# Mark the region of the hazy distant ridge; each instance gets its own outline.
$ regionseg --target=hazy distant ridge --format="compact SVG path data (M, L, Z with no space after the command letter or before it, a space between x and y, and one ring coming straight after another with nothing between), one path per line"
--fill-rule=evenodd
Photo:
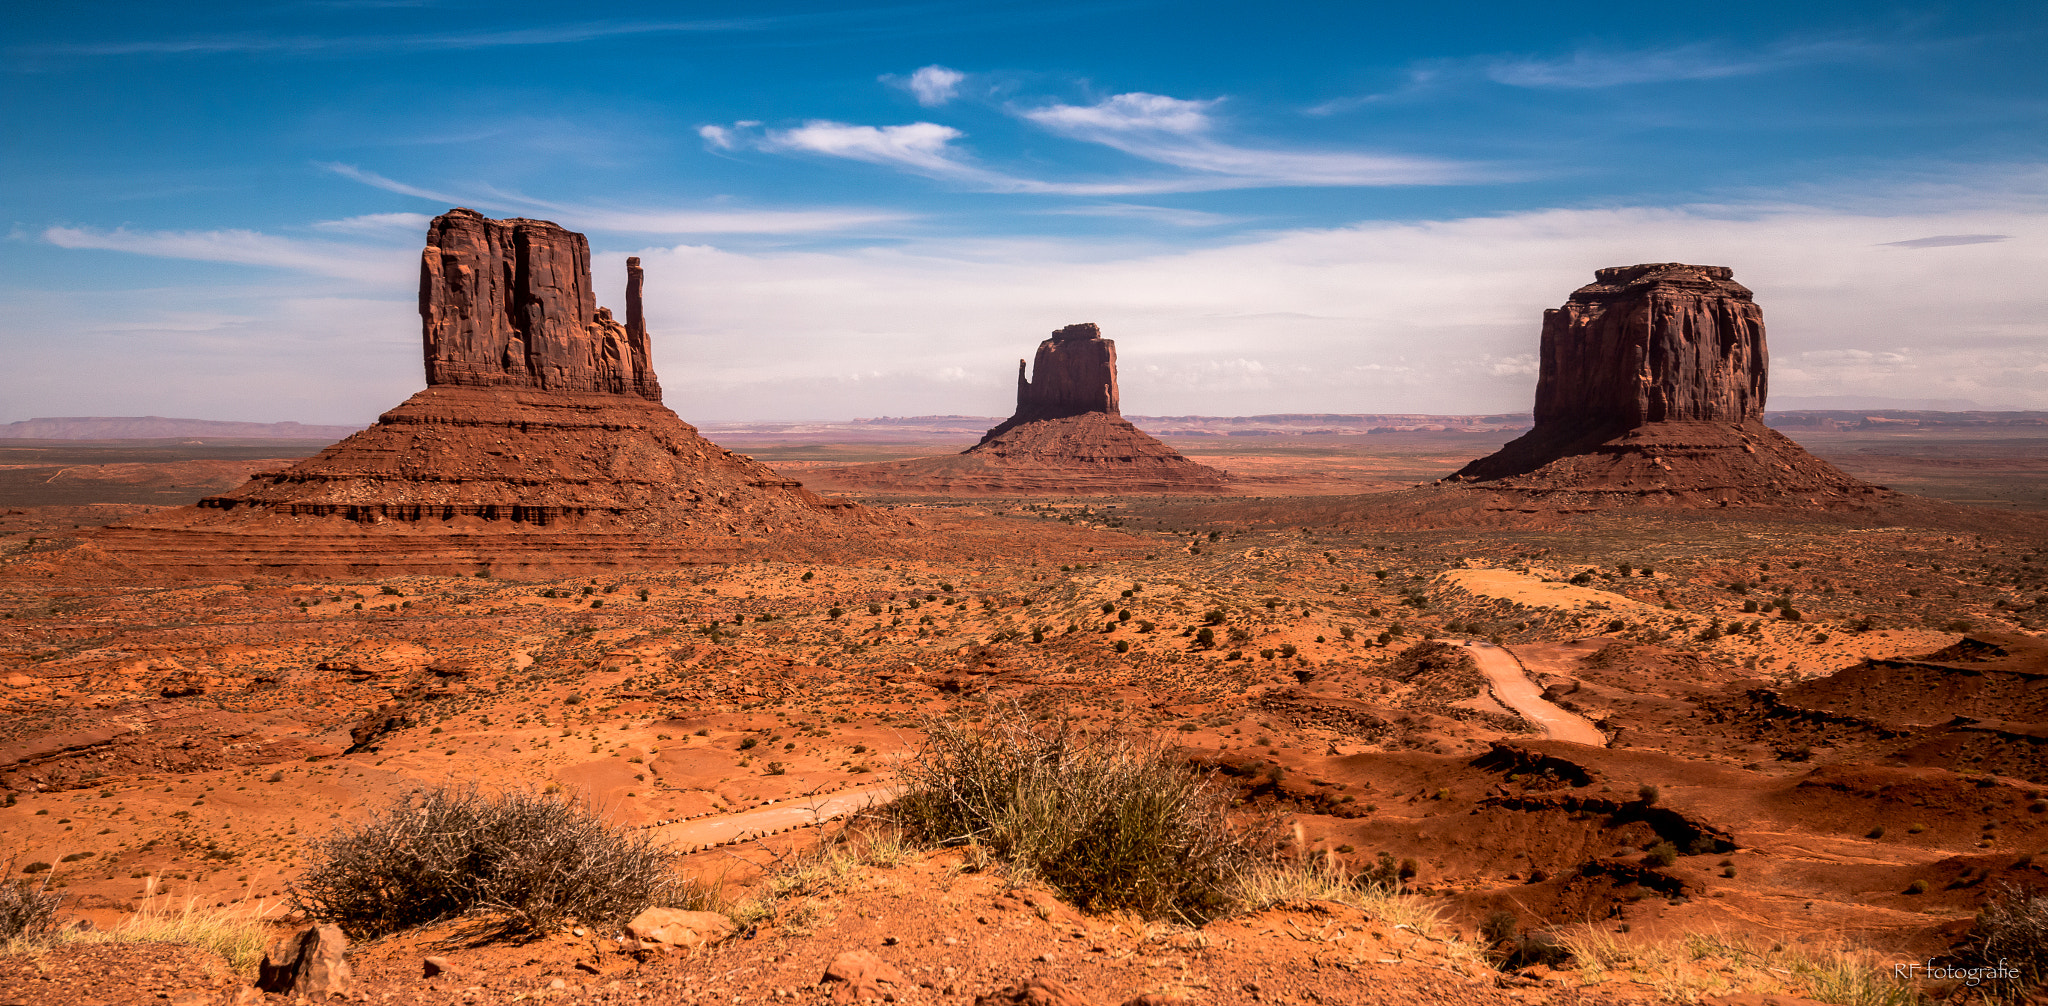
M1448 431L1503 432L1527 429L1533 421L1528 413L1441 415L1300 413L1229 417L1127 415L1134 424L1156 434L1178 435L1345 434ZM358 431L361 426L224 421L152 417L47 417L0 424L0 439L95 440L185 438L300 439L332 443ZM2048 411L1950 411L1874 409L1870 410L1775 410L1765 413L1766 423L1786 429L1827 429L1905 427L2048 427ZM937 415L821 421L706 422L698 424L707 434L779 436L840 434L858 440L914 434L979 435L1001 421L1001 417Z
M142 417L54 417L36 418L0 425L0 439L100 440L105 439L152 439L194 437L207 438L299 439L333 442L354 433L364 427L337 425L308 425L295 422L267 423L189 419L146 416Z

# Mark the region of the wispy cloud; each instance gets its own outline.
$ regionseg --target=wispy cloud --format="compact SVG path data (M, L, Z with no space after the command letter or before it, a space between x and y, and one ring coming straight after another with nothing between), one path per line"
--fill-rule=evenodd
M909 79L908 86L920 105L931 108L944 105L956 96L960 85L965 79L965 73L940 65L934 64L917 69Z
M1527 88L1585 89L1637 84L1701 80L1752 75L1806 65L1837 62L1865 57L1881 50L1876 45L1856 40L1782 42L1756 50L1735 50L1724 44L1707 42L1657 49L1621 51L1583 49L1561 58L1508 57L1492 59L1484 64L1484 76L1498 83Z
M1179 208L1127 203L1101 203L1048 210L1044 212L1057 215L1087 216L1149 220L1181 227L1207 227L1220 226L1242 222L1245 218L1236 216Z
M110 250L150 256L268 267L380 284L407 276L416 253L401 246L371 246L291 238L245 230L183 231L130 231L122 227L109 231L53 225L42 233L44 240L63 248Z
M1937 235L1913 239L1880 243L1884 246L1917 249L1947 247L1998 242L2008 240L2010 236L2001 234L1953 234L1951 235Z
M328 232L355 235L388 236L400 233L418 234L423 233L431 218L424 214L416 213L393 212L362 215L340 219L316 222L312 225L314 229Z
M980 166L952 142L966 135L953 127L923 121L899 125L873 126L814 120L792 129L762 130L758 122L738 122L729 128L713 125L698 129L707 142L722 150L755 149L773 153L818 155L884 166L928 178L987 192L1086 195L1096 196L1183 190L1181 182L1170 180L1091 182L1057 182L1022 177Z
M545 213L569 227L617 233L672 235L743 234L784 235L848 230L914 219L913 215L894 211L859 209L760 210L688 210L663 207L610 207L541 200L480 185L464 196L417 187L351 165L327 163L318 166L376 188L452 206L465 206L498 212Z
M1738 47L1717 40L1643 49L1583 48L1561 56L1506 54L1421 61L1408 67L1398 87L1379 93L1338 97L1302 109L1306 115L1323 116L1367 106L1413 100L1459 87L1487 83L1534 90L1586 90L1638 85L1733 78L1875 57L1890 50L1886 45L1855 38L1786 40L1758 47Z
M699 134L715 148L818 155L886 166L925 177L992 192L1096 196L1112 196L1295 186L1370 186L1463 184L1497 178L1498 172L1473 164L1387 154L1245 146L1225 142L1210 135L1218 127L1210 112L1222 99L1190 100L1133 91L1090 105L1054 104L1011 110L1020 118L1056 134L1109 147L1171 169L1173 173L1091 180L1061 180L1030 177L982 165L957 143L967 135L954 127L927 121L881 126L814 120L790 129L763 129L755 122L702 126Z
M1091 106L1056 104L1020 111L1021 117L1051 131L1076 139L1102 144L1147 160L1214 176L1218 187L1432 185L1469 183L1486 179L1491 173L1477 165L1410 156L1350 151L1306 150L1238 145L1211 137L1217 125L1210 112L1222 99L1196 101L1140 92L1115 95Z

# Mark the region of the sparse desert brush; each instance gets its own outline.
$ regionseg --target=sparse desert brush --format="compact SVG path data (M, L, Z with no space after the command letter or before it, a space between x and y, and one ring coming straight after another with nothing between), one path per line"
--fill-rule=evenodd
M1855 945L1796 946L1748 937L1701 931L1663 940L1630 938L1604 925L1586 924L1561 931L1557 941L1570 954L1585 984L1595 984L1617 976L1655 987L1665 1002L1695 1002L1704 996L1737 993L1799 996L1839 1006L1911 1006L1921 1001L1915 988L1897 978L1889 962Z
M10 945L20 942L33 942L46 936L54 930L56 912L63 896L48 891L48 875L35 884L24 880L0 881L0 940ZM8 861L6 872L12 873L12 861Z
M550 795L517 792L489 797L475 788L441 787L406 795L367 820L314 843L311 866L290 891L292 905L311 917L334 922L354 936L373 936L470 913L492 916L489 927L508 933L545 933L572 919L590 923L622 921L649 905L670 904L687 894L672 852L648 837L637 836L604 820L588 803Z
M53 924L58 898L20 882L0 886L0 928L5 940L0 952L32 952L58 946L76 944L144 943L191 946L218 953L237 973L254 973L271 933L267 917L276 906L260 901L215 908L202 908L193 896L179 905L155 896L157 877L146 880L144 896L138 909L117 925L104 929L70 926L58 928Z
M2048 894L2007 886L2000 888L1982 908L1959 956L1964 966L1988 968L2003 964L2013 975L1998 972L1979 987L1993 1002L2012 1003L2027 1001L2048 984Z
M917 839L934 844L974 843L1021 875L1043 880L1085 911L1126 910L1148 917L1198 922L1226 913L1234 905L1232 882L1253 859L1247 841L1227 820L1228 796L1215 778L1195 772L1158 740L1122 734L1084 734L1064 717L1037 723L1029 711L1011 705L997 710L982 725L947 720L928 724L925 751L902 766L903 794L888 809L889 818Z

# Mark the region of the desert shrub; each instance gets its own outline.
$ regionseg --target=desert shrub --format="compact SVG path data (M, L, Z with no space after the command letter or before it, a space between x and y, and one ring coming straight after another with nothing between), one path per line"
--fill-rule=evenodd
M932 844L974 843L1021 874L1042 879L1070 901L1087 911L1127 910L1149 917L1199 922L1220 915L1232 906L1231 881L1250 860L1247 843L1227 824L1228 796L1212 777L1193 772L1157 740L1122 734L1084 734L1063 718L1035 724L1028 712L1011 707L998 710L987 723L938 722L928 725L925 752L902 765L904 790L887 812L913 838Z
M1678 849L1672 842L1658 842L1647 851L1643 861L1648 865L1655 867L1667 867L1673 865L1678 857Z
M1515 971L1538 965L1560 967L1570 962L1572 958L1571 951L1550 933L1522 933L1500 949L1497 965L1502 971Z
M1518 920L1513 913L1502 910L1496 910L1488 915L1481 925L1479 930L1482 938L1487 944L1500 944L1512 939L1518 931Z
M545 934L571 919L594 923L622 920L681 891L672 853L652 840L607 823L586 803L543 794L521 793L488 796L473 788L441 787L404 796L360 825L343 829L314 844L309 870L289 889L292 905L310 917L334 922L354 936L373 936L469 913L495 916L489 927L508 933Z
M1652 784L1644 784L1639 787L1637 794L1640 801L1647 806L1656 804L1661 796L1661 790L1659 786Z
M2003 964L2005 971L1985 971L1987 977L1978 987L1988 999L2006 1004L2028 1001L2048 983L2048 894L2008 886L1997 891L1981 910L1959 956L1964 967L1989 969Z
M46 881L35 885L25 881L0 881L0 942L37 941L54 931L56 913L63 895L48 892Z

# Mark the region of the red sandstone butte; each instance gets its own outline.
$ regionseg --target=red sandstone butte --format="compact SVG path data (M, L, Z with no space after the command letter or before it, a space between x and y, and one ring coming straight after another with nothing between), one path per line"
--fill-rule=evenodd
M753 459L718 447L661 404L640 301L642 270L629 258L625 325L594 302L586 238L544 220L492 220L457 208L431 222L422 262L419 305L428 386L363 430L286 469L257 475L236 491L97 532L92 543L113 561L146 570L193 575L388 575L402 573L546 573L727 561L754 554L803 554L845 539L867 541L907 522L867 508L822 499Z
M1544 312L1534 428L1494 454L1472 462L1447 480L1554 504L1621 505L1857 507L1883 491L1845 475L1762 422L1769 362L1761 309L1727 267L1663 263L1599 269L1594 283L1576 290L1562 307Z
M977 445L956 456L818 470L808 473L814 484L870 492L892 491L1006 495L1081 494L1230 493L1228 474L1194 462L1121 418L1114 343L1102 337L1098 325L1087 323L1064 327L1039 344L1029 378L1020 359L1016 410L1012 417L988 431Z

